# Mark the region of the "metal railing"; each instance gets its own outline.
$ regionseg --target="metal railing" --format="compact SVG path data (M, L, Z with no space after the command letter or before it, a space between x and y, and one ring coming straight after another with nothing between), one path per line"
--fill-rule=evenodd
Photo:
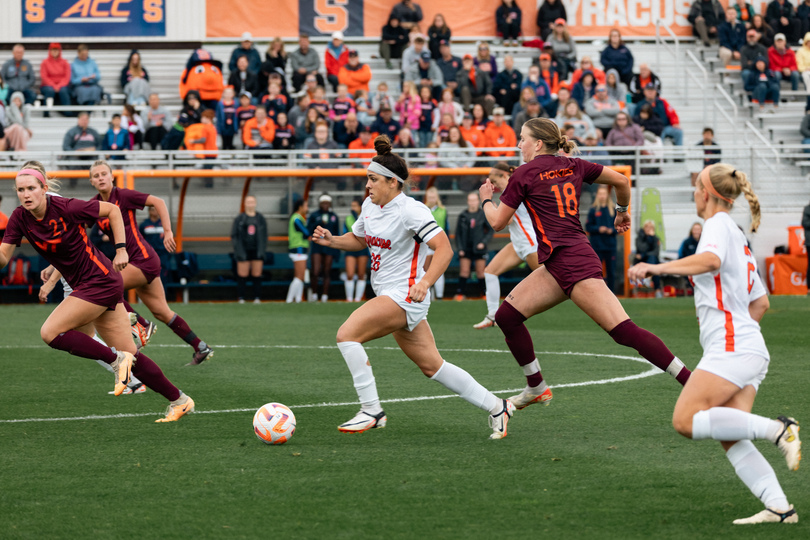
M738 117L738 106L722 85L718 83L715 88L721 98L722 98L730 105L734 115L729 115L724 108L724 102L718 99L717 94L713 99L713 104L712 125L717 126L717 113L719 112L729 123L734 130L738 127L737 121Z
M708 95L709 91L708 72L699 59L694 54L691 50L686 50L686 58L700 71L702 78L700 78L690 69L685 70L686 77L683 77L683 90L685 101L689 105L690 86L689 79L699 88L703 109L703 118L707 118Z
M655 23L656 32L655 36L656 50L656 70L660 71L662 67L660 56L660 51L664 50L670 54L673 58L676 72L679 72L680 54L680 39L669 26L665 25L661 19L657 19ZM672 45L661 36L661 28L663 28L670 37L674 45Z

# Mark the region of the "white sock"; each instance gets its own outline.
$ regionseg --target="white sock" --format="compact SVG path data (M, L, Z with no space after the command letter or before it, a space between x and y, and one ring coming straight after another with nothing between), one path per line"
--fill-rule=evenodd
M289 286L287 295L286 299L286 303L292 303L296 298L299 282L303 287L303 282L298 278L293 278L293 279Z
M720 441L732 441L766 439L774 443L784 427L781 422L728 407L715 407L708 410L700 411L693 416L692 437L695 440L712 439Z
M304 282L299 279L298 278L298 283L296 284L295 297L295 301L296 303L300 303L303 299L303 297L305 286Z
M328 295L326 294L322 294L320 300L322 302L327 302L328 300Z
M346 279L344 282L345 296L347 301L349 302L353 301L354 297L354 292L355 284L353 280Z
M667 367L665 371L673 377L677 377L685 366L685 364L676 356L670 363Z
M366 288L366 280L362 279L358 279L356 283L354 301L358 302L362 301Z
M354 385L358 395L362 410L371 414L377 414L382 411L377 391L375 379L366 353L362 345L357 342L339 342L337 345L348 367L353 379Z
M444 295L445 283L445 278L443 274L435 281L434 286L435 292L437 298L441 299Z
M431 378L457 394L470 403L483 410L490 412L490 414L497 414L501 412L503 408L503 402L479 383L467 372L461 368L444 360L444 362L439 369Z
M726 456L734 467L738 476L751 491L758 498L768 507L785 511L789 509L789 504L772 467L750 440L741 440L735 444L727 451Z
M525 376L529 376L540 372L540 368L538 359L536 357L532 362L526 365L522 366L523 371Z
M492 274L486 273L484 274L486 289L486 301L488 313L487 316L494 321L495 314L499 306L500 298L500 286L498 276Z

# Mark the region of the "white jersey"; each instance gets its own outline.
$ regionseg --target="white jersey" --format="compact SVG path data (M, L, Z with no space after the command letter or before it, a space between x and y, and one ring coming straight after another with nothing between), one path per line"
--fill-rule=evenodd
M745 236L726 212L720 212L705 221L696 254L707 252L717 255L722 262L718 271L693 276L695 302L700 330L700 339L705 355L732 352L756 354L769 359L769 354L757 322L751 318L748 308L750 303L766 293L757 271L756 262L748 248Z
M537 251L537 241L535 231L527 209L522 202L516 210L509 225L510 240L516 252L523 261L531 253Z
M422 203L401 193L383 207L373 204L369 196L363 203L360 215L352 227L353 234L365 240L370 251L371 261L371 285L376 295L391 294L396 293L400 296L407 295L411 286L423 278L426 253L426 243L443 231L436 223L430 210Z

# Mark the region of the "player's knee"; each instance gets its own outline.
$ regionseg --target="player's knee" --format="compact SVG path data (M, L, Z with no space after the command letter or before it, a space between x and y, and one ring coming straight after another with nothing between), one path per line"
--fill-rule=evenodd
M685 437L692 439L692 416L685 415L677 411L673 414L672 423L673 427L677 432Z
M49 344L56 338L57 334L54 330L50 328L46 325L41 327L40 335L42 340L47 344Z
M163 323L168 325L171 321L175 314L168 306L164 309L159 309L153 313L157 319Z
M496 312L495 319L496 324L502 329L512 328L513 327L523 323L525 319L512 305L505 301L501 305Z
M344 323L338 330L336 337L336 342L339 343L350 341L357 341L357 340L350 328Z

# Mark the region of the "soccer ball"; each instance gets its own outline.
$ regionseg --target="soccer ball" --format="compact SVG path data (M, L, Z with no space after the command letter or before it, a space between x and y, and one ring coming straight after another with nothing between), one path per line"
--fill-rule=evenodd
M284 405L279 403L268 403L259 408L254 416L253 422L254 432L261 441L267 444L282 444L286 442L293 436L296 426L296 420L292 411Z

